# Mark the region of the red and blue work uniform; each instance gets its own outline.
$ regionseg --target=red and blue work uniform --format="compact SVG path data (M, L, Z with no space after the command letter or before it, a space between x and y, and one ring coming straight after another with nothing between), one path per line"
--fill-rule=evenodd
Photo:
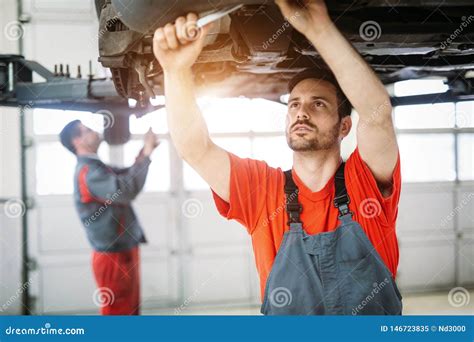
M131 203L143 188L151 160L147 157L139 156L134 164L128 168L114 168L104 164L95 154L86 156L78 156L74 180L74 197L77 210L82 223L85 228L88 239L93 249L92 258L92 266L96 282L102 299L99 303L102 315L138 315L140 307L140 273L139 244L146 242L145 235L133 209Z

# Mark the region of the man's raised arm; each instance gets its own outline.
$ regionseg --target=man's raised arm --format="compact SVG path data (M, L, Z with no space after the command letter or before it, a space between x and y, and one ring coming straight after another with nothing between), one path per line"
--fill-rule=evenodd
M213 143L210 138L206 123L196 101L194 90L194 82L191 68L202 50L205 36L210 28L197 29L196 25L197 15L188 13L187 17L179 17L174 24L170 23L163 27L157 29L154 35L153 46L154 54L163 69L167 116L170 134L174 144L180 156L197 171L200 175L222 199L229 202L230 162L227 152ZM189 39L187 34L198 31L196 38Z
M304 7L298 6L295 1L285 0L275 0L286 18L291 18L290 23L308 39L313 45L334 74L342 90L360 116L357 132L357 138L360 155L370 168L383 194L389 194L391 189L390 183L393 171L397 161L398 149L391 115L392 111L389 95L384 86L372 69L352 46L343 36L329 17L326 6L323 0L307 0Z

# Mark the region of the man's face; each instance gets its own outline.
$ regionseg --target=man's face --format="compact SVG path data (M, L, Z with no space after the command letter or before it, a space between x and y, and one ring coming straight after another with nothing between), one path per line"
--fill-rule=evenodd
M86 126L81 123L79 126L80 132L80 136L74 139L76 146L76 150L79 146L83 150L87 151L91 153L96 153L102 141L102 139L98 132L95 131Z
M286 122L286 131L287 143L292 150L301 152L306 151L329 150L339 143L339 132L341 123L338 114L338 104L336 92L336 88L329 82L315 79L305 79L297 84L293 89L290 95L288 105L288 110Z

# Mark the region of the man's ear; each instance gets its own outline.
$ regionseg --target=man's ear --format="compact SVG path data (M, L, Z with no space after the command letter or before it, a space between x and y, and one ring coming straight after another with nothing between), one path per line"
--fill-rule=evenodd
M74 137L71 141L72 145L77 149L78 145L79 146L81 142L81 136L76 136L78 137Z
M341 119L341 127L340 132L342 136L342 138L346 137L350 132L352 125L352 121L351 116L346 116Z

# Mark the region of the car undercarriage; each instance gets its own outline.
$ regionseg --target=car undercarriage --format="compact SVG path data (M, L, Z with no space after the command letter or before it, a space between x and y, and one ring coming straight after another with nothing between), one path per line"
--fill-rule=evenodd
M207 38L206 45L194 68L197 86L205 93L220 96L236 96L259 97L276 100L287 91L287 81L293 75L306 67L320 67L322 63L318 53L305 37L290 26L291 18L285 19L272 1L192 1L96 0L96 6L99 17L99 60L104 67L110 68L116 89L121 96L142 101L149 97L163 94L162 70L152 53L153 32L158 27L174 21L178 16L194 11L201 15L229 5L244 3L243 7L218 21ZM373 68L385 84L403 80L427 77L443 77L458 89L468 90L472 87L470 70L474 70L474 20L474 3L464 0L437 1L431 0L374 0L327 2L332 19L345 36Z

